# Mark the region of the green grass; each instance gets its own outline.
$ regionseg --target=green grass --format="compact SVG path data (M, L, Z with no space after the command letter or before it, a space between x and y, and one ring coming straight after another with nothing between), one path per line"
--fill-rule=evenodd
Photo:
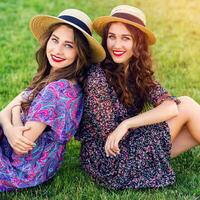
M36 63L34 59L34 54L38 46L29 29L29 21L31 17L37 14L43 14L56 15L65 8L77 8L86 12L93 19L98 16L110 13L111 8L120 4L128 4L137 6L143 9L147 16L148 26L157 34L157 43L152 48L156 70L157 79L173 94L178 96L185 95L190 96L200 103L200 8L200 4L199 0L131 0L99 0L82 1L74 0L59 0L53 1L45 0L41 1L37 0L0 0L0 102L0 108L3 108L10 100L26 87L36 70ZM195 200L200 199L200 149L197 148L185 153L177 158L172 160L172 165L177 175L177 180L175 185L163 189L155 190L138 190L110 191L97 185L81 170L79 162L79 152L80 144L73 140L69 144L64 163L58 173L53 180L44 185L18 192L0 193L0 199L25 200L34 200L39 199L44 200L51 199L55 200L59 199L74 200L78 199L87 200L94 199L109 200L132 199L159 200L163 199L172 200Z

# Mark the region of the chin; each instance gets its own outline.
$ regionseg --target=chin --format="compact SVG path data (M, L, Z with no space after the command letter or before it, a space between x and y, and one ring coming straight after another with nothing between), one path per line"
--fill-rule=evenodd
M124 61L117 59L113 59L114 62L118 64L122 64Z

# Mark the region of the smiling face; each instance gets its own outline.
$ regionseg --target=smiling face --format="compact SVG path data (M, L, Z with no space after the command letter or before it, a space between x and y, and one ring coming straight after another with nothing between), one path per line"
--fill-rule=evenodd
M133 55L133 38L130 32L123 23L117 22L113 22L115 23L112 23L108 31L107 42L107 47L108 51L112 58L115 63L122 64L126 66L127 66L130 60Z
M74 41L74 30L64 25L60 25L56 30L54 30L49 39L47 43L46 50L46 54L49 62L51 66L53 71L57 70L58 69L66 67L72 64L75 60L77 56L77 49L76 45Z

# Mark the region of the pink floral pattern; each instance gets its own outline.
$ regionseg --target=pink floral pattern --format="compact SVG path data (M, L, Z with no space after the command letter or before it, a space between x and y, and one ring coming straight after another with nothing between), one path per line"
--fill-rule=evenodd
M86 86L84 92L85 92L84 103L84 111L80 126L80 130L75 137L81 141L81 165L86 172L91 176L93 180L107 188L119 190L119 189L132 188L154 188L163 187L174 183L175 179L175 175L169 163L170 157L171 142L170 139L169 128L166 122L159 123L141 127L130 130L128 134L119 142L120 150L120 154L114 157L106 157L104 146L107 137L117 126L122 121L138 114L139 110L136 105L128 108L120 102L115 91L108 83L106 79L105 74L102 68L98 66L93 66L89 72ZM149 92L148 102L155 106L159 104L166 99L171 99L177 103L181 103L176 98L171 96L168 92L157 83L156 87L152 88Z

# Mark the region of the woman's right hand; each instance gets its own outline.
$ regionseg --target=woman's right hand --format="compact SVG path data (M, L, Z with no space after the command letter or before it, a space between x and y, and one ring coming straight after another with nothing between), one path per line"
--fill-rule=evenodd
M23 154L27 153L34 148L35 144L35 143L29 140L25 137L23 136L23 132L30 129L30 127L24 126L6 126L8 127L4 127L4 131L5 135L6 136L8 141L12 148L15 153L20 155Z

